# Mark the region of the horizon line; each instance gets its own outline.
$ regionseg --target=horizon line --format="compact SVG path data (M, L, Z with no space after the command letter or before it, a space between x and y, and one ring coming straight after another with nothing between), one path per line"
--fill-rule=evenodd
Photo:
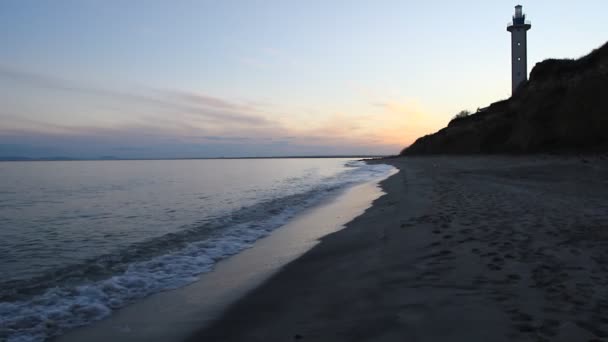
M245 156L215 157L186 157L164 158L129 158L109 157L87 158L55 157L46 157L36 158L17 156L0 156L0 162L24 162L47 161L120 161L173 160L210 160L243 159L320 159L343 158L373 158L386 157L390 155L364 154L351 154L347 155L304 155L300 156L296 155L288 156Z

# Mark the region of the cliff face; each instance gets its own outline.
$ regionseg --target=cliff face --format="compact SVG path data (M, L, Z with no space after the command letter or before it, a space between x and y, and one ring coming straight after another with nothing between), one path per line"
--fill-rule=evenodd
M483 110L464 118L452 120L447 127L433 134L420 138L412 145L401 152L402 155L423 154L490 153L521 153L551 151L573 151L608 150L608 42L600 48L577 60L546 60L537 64L532 70L529 81L520 88L510 99L495 103Z

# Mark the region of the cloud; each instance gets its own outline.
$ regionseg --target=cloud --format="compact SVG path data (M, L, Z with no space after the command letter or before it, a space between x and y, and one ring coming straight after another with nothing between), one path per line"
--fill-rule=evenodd
M388 105L388 103L384 102L372 102L371 105L375 107L386 108Z
M114 90L103 87L52 76L24 71L0 65L0 81L17 82L32 87L69 92L77 95L89 95L99 98L103 101L113 101L134 106L152 107L156 110L162 109L168 111L189 115L196 115L207 120L221 122L242 123L252 125L265 125L270 124L269 120L260 115L260 112L250 105L244 105L210 95L178 90L160 90L138 89L134 91L122 91Z
M194 92L186 91L165 91L166 94L172 95L176 100L181 101L188 102L193 104L202 106L233 111L237 112L240 111L250 111L255 109L249 105L244 105L228 101L227 100L211 96Z
M358 114L346 110L329 113L319 108L314 115L290 115L303 112L299 104L292 109L263 102L231 99L190 90L137 87L124 88L98 85L91 82L77 81L0 66L0 86L8 83L11 91L13 84L19 84L14 93L20 95L15 101L23 106L1 108L0 143L28 146L26 150L34 151L38 145L40 151L48 151L51 146L55 152L77 157L118 154L122 156L137 157L137 153L150 157L158 150L158 157L181 156L247 155L298 154L340 154L385 152L390 150L396 153L402 146L399 139L403 135L403 108L389 101L376 101L375 110L364 106ZM8 94L0 94L0 101L11 98Z
M195 114L206 118L210 118L222 121L230 121L242 124L255 125L270 125L273 123L261 115L263 111L258 108L248 104L243 104L204 94L187 91L173 90L160 90L156 92L160 99L157 99L157 104L164 106L171 109L180 111L184 113Z
M26 83L32 85L40 87L52 88L71 91L72 90L88 91L88 89L76 86L76 84L67 80L29 72L16 69L1 65L0 66L0 79L16 82Z
M207 140L218 141L239 142L250 141L254 139L250 137L243 137L235 136L237 137L225 136L202 136L201 139Z

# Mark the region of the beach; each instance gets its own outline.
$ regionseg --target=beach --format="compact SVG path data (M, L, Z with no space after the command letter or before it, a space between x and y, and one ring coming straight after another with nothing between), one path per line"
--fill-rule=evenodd
M381 183L384 194L366 212L347 224L346 228L323 238L321 242L232 305L220 318L191 336L188 341L553 341L600 341L608 338L608 198L608 159L604 156L537 156L410 157L372 161L394 165L401 171Z
M494 1L353 1L346 3L331 1L37 1L4 0L0 6L4 38L0 47L0 332L0 342L264 342L297 341L328 342L486 342L491 341L608 342L608 19L608 1L557 2L533 1L512 6Z

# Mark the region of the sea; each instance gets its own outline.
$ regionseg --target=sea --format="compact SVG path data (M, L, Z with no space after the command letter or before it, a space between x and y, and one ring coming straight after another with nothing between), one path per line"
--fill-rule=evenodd
M6 162L0 164L0 341L20 342L43 341L72 329L109 316L114 311L156 293L186 286L213 269L216 263L248 248L304 211L354 185L386 178L394 169L387 165L370 165L358 160L345 158L294 158L290 159L232 159Z

